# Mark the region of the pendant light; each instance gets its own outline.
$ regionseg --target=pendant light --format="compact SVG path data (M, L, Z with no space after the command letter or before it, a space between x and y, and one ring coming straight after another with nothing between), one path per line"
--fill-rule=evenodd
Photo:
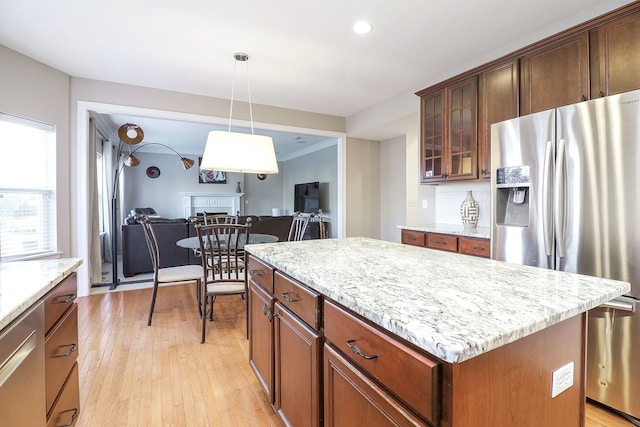
M248 74L248 55L244 53L235 53L234 75L232 89L229 124L228 131L213 131L209 132L200 167L203 170L213 170L229 172L266 174L278 173L278 168L272 137L254 134L251 95ZM238 62L246 63L251 130L251 134L231 132L231 124L234 98L236 66Z

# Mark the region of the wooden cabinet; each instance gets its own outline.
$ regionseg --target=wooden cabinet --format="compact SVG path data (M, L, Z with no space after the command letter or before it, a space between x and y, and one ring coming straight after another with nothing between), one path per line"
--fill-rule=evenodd
M248 289L249 363L268 396L269 402L273 404L274 400L274 379L273 368L274 364L273 329L273 314L274 298L272 293L273 285L273 271L252 257L249 257L249 278ZM271 291L265 289L259 283L265 284L270 287ZM265 273L265 269L269 270L271 279Z
M249 354L250 364L266 392L274 408L287 425L316 427L321 425L321 335L318 330L320 323L320 296L306 287L252 257L249 257Z
M45 377L47 425L74 425L79 414L79 386L77 373L78 329L77 305L75 301L77 289L77 281L76 274L74 273L65 279L45 296L44 304L45 310Z
M498 65L480 73L478 88L479 103L478 114L478 172L480 178L490 178L491 174L491 124L518 117L519 113L519 61L515 59Z
M403 229L401 233L401 242L405 244L458 253L486 258L490 258L490 239L479 238L441 233L427 232Z
M324 400L325 404L324 427L353 426L407 426L426 425L423 421L405 407L385 389L364 375L332 346L325 344L324 351Z
M589 34L585 32L575 36L567 38L543 47L527 54L522 57L521 114L525 115L583 101L590 98L589 75Z
M452 83L443 89L430 93L421 93L421 139L420 143L421 161L421 182L426 183L470 179L477 178L477 76Z
M620 93L640 88L640 10L603 24L590 32L591 92L593 98Z

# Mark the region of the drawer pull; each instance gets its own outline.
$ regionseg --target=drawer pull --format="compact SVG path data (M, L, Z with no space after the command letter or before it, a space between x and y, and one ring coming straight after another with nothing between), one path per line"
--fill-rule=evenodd
M474 246L471 248L474 250L481 251L485 251L485 248L484 247Z
M264 304L263 309L263 314L267 316L269 322L272 322L273 318L277 316L273 314L271 308Z
M69 422L65 424L56 426L57 427L68 427L74 424L79 414L79 412L78 408L74 408L72 409L66 410L61 412L61 414L68 412L74 412L72 413L70 422Z
M59 346L62 347L69 347L69 351L68 352L64 354L57 355L54 357L67 357L73 354L77 349L77 344L73 343L75 344L68 344Z
M347 340L346 343L347 345L353 352L367 360L370 360L375 359L379 356L375 355L367 355L362 352L355 344L352 344L357 340L353 339L351 340Z
M282 293L281 294L282 298L287 302L293 303L294 302L298 302L302 300L300 299L292 299L287 296L292 292L284 292Z
M67 298L61 301L57 301L54 303L59 304L64 304L68 303L72 301L76 298L76 294L74 293L70 293L72 294L66 294L60 295L56 298L65 297Z
M434 243L438 245L446 246L447 244L447 242L445 241L435 241Z
M265 275L265 272L262 270L256 269L254 269L250 271L250 274L253 276L259 277Z

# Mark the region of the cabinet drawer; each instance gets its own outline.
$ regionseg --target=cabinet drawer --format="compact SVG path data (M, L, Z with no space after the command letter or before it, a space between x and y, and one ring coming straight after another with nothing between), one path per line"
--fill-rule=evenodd
M63 386L63 388L51 412L47 422L47 427L74 426L79 415L79 380L77 363L75 363Z
M45 373L47 412L48 414L60 390L77 359L78 337L77 306L75 303L72 308L66 315L54 328L50 335L46 338L45 345Z
M460 253L488 258L489 258L490 254L490 241L485 239L477 239L464 237L460 237L459 240L460 249Z
M420 419L407 409L394 397L360 372L355 366L342 356L330 345L325 344L324 349L324 423L324 427L345 426L380 426L384 425L405 426L421 426L426 424Z
M275 272L274 294L278 301L314 329L319 330L320 298L318 294L310 290L279 272Z
M326 340L342 351L348 359L378 381L383 386L430 422L437 424L439 416L440 400L440 364L372 326L329 301L325 301L323 307L324 331Z
M425 233L423 232L403 229L401 235L401 243L405 244L423 247L425 246Z
M434 249L442 250L446 251L457 252L458 250L457 243L458 245L458 237L449 235L434 233L427 233L426 238L426 247Z
M58 320L73 303L77 294L77 277L75 272L61 282L45 296L45 334L48 335L51 329Z
M273 269L268 265L263 263L250 255L249 260L249 267L248 269L251 279L260 285L270 293L273 293Z

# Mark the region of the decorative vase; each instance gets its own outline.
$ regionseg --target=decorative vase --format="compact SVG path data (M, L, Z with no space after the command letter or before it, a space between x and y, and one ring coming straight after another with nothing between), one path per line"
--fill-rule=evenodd
M467 191L467 195L465 199L462 203L460 209L461 216L463 225L465 229L475 229L477 225L479 214L479 203L473 198L472 191Z
M237 182L237 186L236 191L237 193L241 193L242 191L240 184L240 182Z

